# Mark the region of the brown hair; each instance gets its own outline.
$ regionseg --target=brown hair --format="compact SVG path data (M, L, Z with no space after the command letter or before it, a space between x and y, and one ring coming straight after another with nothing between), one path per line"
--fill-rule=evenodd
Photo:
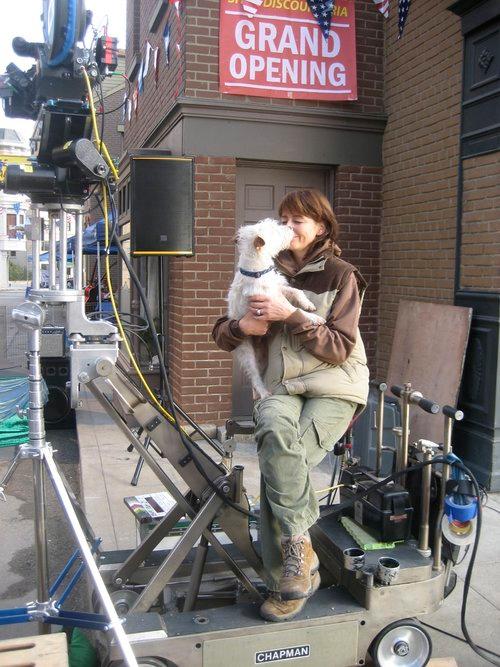
M290 192L284 197L279 206L279 215L281 216L285 214L310 217L317 222L323 223L327 231L318 240L330 239L332 244L336 244L339 234L339 226L336 217L328 200L319 190L313 189L305 189Z

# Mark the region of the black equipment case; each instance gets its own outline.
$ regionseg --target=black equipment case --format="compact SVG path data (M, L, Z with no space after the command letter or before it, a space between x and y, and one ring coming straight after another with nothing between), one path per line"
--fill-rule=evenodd
M411 531L413 509L408 491L403 487L393 483L389 483L354 501L354 504L345 512L372 534L380 542L392 542L403 541L409 538ZM368 468L360 466L353 466L345 469L341 477L341 484L347 485L341 488L341 496L342 502L353 498L356 494L368 489L379 481ZM356 487L351 490L349 486Z

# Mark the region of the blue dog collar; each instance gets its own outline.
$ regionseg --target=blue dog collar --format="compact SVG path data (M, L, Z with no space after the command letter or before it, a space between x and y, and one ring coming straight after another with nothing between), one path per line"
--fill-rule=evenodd
M240 267L239 270L241 274L248 277L259 278L264 275L271 271L276 267L272 266L264 270L255 272L246 270Z

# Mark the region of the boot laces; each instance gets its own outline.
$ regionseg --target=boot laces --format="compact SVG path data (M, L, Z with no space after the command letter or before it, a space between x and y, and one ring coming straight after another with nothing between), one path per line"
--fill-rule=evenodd
M284 567L283 575L284 577L293 576L298 576L301 572L304 561L304 540L287 540L283 546L284 553L283 554L283 569Z

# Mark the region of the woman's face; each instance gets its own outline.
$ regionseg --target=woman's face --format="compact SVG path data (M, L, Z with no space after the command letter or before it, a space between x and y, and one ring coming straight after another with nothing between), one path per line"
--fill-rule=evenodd
M315 241L317 237L323 234L326 230L324 224L306 216L283 213L281 217L281 223L286 225L292 229L294 233L294 237L290 245L290 250L299 254L303 254L311 244Z

